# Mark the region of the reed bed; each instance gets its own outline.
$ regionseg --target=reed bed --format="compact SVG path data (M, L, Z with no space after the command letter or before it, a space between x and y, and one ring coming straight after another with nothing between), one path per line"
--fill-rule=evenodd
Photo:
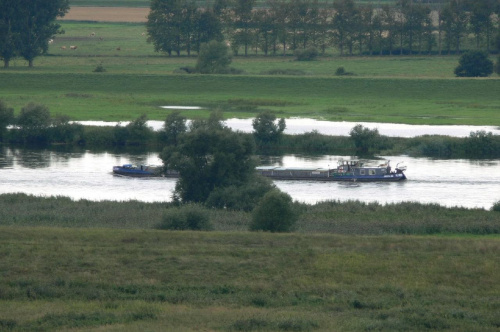
M500 212L481 209L450 208L437 205L411 202L383 205L376 203L365 203L357 201L339 202L337 200L310 205L296 203L296 210L300 215L294 232L310 234L321 233L354 235L409 234L417 235L434 234L500 234ZM171 204L167 203L145 203L136 201L124 202L116 202L108 201L96 202L85 200L76 201L63 197L36 197L23 194L0 194L0 209L2 213L0 225L9 226L31 226L81 228L146 229L155 229L161 222L164 215ZM248 231L252 215L247 212L209 209L210 221L216 231L232 232Z

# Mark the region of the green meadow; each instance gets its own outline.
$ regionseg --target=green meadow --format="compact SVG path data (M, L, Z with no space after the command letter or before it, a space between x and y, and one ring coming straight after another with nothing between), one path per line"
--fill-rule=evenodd
M1 278L0 283L0 328L9 331L273 331L332 331L389 330L496 331L500 324L498 314L500 299L498 254L500 243L498 238L482 237L357 236L288 234L197 232L27 227L0 227Z
M341 204L332 202L300 207L301 216L293 234L247 232L250 214L231 211L210 210L215 232L180 232L156 230L168 204L131 202L73 202L65 197L39 198L22 195L0 195L0 331L352 331L385 330L499 331L500 291L499 277L500 219L498 211L473 210L406 203L386 207L356 202ZM179 73L178 68L196 65L196 56L167 57L156 53L146 39L144 25L122 23L60 22L66 34L57 37L46 56L36 58L32 69L21 59L12 60L10 69L0 69L0 98L17 112L29 102L45 104L53 114L69 115L74 120L126 121L147 113L149 119L164 120L168 112L158 106L169 105L202 106L204 110L186 110L182 113L189 118L205 117L212 108L224 111L225 117L249 118L264 110L276 111L280 117L303 117L340 121L367 121L427 124L500 125L500 81L497 75L484 79L459 79L452 76L458 57L419 56L405 57L338 57L333 51L313 62L297 62L292 55L271 57L255 56L233 58L233 67L244 71L238 75L191 75ZM145 1L122 0L115 5L142 6ZM339 77L334 74L341 65L354 76ZM95 5L99 2L73 0L72 4ZM101 64L107 71L93 72Z
M179 74L179 67L195 66L197 57L184 55L168 57L154 52L151 44L147 43L143 24L79 22L61 22L65 35L57 36L47 55L35 59L35 68L29 69L21 58L12 61L10 68L0 70L0 98L17 111L31 101L47 105L53 114L65 114L76 120L96 120L115 121L136 119L140 114L147 114L150 119L163 120L168 113L159 106L176 105L206 107L201 111L183 111L188 118L206 117L209 109L221 109L227 118L234 117L245 118L255 116L259 111L270 110L284 117L304 117L337 121L362 121L419 124L454 124L491 125L499 124L500 98L500 80L497 75L486 79L459 79L452 76L459 59L453 56L371 57L343 57L327 54L316 61L303 62L295 61L293 56L235 56L231 66L244 72L239 75L201 75ZM338 67L343 67L354 75L346 77L334 76ZM106 72L93 72L99 64L105 68ZM69 46L77 46L77 50L70 50Z

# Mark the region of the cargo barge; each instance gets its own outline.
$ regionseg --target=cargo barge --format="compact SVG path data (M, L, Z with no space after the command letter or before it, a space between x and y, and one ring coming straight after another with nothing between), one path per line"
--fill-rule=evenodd
M365 166L362 162L355 160L340 160L336 168L332 169L328 168L296 168L273 166L261 166L256 168L256 171L263 176L278 180L307 180L330 181L373 182L394 182L406 180L405 172L406 166L398 164L392 171L389 160L377 166Z

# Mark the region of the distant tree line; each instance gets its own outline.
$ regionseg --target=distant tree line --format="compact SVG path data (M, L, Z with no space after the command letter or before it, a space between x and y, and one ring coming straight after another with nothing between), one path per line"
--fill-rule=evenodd
M268 55L286 54L287 50L301 50L313 47L324 53L328 47L337 47L341 55L364 54L368 55L397 54L442 54L461 53L464 49L464 40L473 35L475 48L489 51L497 47L499 42L498 17L500 13L500 0L450 0L442 2L411 0L398 0L391 4L386 4L376 7L371 4L361 4L353 0L335 0L331 3L315 0L267 0L264 7L255 8L256 0L216 0L210 5L199 7L195 1L177 0L152 0L147 25L149 41L153 43L156 51L179 55L183 52L189 54L200 51L201 44L214 40L227 42L237 55L241 50L245 56L252 52L258 52Z
M3 60L5 68L9 67L10 60L17 56L21 56L28 61L29 67L33 67L33 60L38 56L46 52L49 44L49 40L55 35L62 32L59 25L55 21L57 17L62 17L69 9L69 0L0 0L0 58Z

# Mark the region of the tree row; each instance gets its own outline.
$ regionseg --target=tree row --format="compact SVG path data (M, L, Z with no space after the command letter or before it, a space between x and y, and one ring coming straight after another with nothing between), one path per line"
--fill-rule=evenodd
M466 47L490 51L498 46L500 37L498 22L500 10L500 0L449 0L443 3L432 3L414 0L398 0L393 5L386 4L376 7L370 4L360 4L353 0L336 0L331 4L314 0L267 0L265 7L255 7L256 0L217 0L210 6L198 7L194 1L178 0L152 0L147 25L149 41L153 43L155 50L169 55L185 53L198 52L201 44L211 40L226 41L236 55L241 51L245 56L252 52L268 55L286 54L287 50L299 50L313 47L324 53L327 48L337 47L341 55L364 54L368 55L397 54L441 54L462 53L466 38L473 35L474 43Z

